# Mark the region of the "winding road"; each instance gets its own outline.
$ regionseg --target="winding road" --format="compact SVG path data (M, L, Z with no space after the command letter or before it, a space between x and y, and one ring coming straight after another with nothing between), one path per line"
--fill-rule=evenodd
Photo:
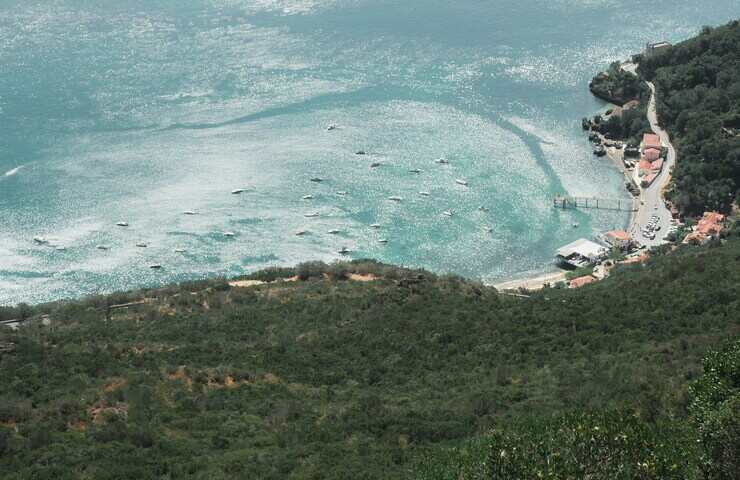
M633 219L630 232L634 238L644 245L651 247L666 243L663 239L671 225L672 216L663 198L663 193L671 178L671 173L676 161L676 154L668 133L659 125L656 110L656 94L654 85L650 82L646 82L651 91L651 97L649 102L647 116L654 133L659 136L663 145L667 147L667 154L661 172L649 187L641 189L640 199L641 204ZM642 234L642 228L649 223L652 215L658 215L657 225L661 227L655 233L655 239L649 239Z
M651 95L648 106L647 115L652 131L659 136L662 143L667 149L667 155L660 173L649 187L641 188L639 209L634 215L630 224L629 232L633 239L650 248L666 243L663 239L671 226L672 216L663 198L663 192L670 182L671 174L676 162L676 152L670 140L669 134L659 125L656 108L656 92L654 83L645 81L651 91ZM650 221L650 216L658 215L657 225L661 228L655 231L655 238L651 240L643 235L642 230ZM628 63L621 65L623 69L636 75L636 65Z

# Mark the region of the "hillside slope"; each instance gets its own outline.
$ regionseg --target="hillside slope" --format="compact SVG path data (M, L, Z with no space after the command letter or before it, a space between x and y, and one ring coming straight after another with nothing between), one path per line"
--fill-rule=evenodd
M650 58L640 58L639 73L656 85L658 102L657 107L660 121L669 131L677 149L678 160L674 175L674 188L669 197L685 215L699 215L705 210L720 210L727 213L738 200L740 193L740 21L736 20L719 28L706 27L700 35L676 45Z
M415 455L429 446L461 441L511 418L562 413L576 409L630 406L647 419L685 415L687 383L700 372L700 359L710 347L740 332L740 240L733 238L724 245L708 249L687 248L622 270L605 281L577 290L546 290L527 299L500 295L493 289L459 279L365 263L324 267L316 264L254 276L267 279L298 274L305 279L240 288L215 281L25 309L24 315L48 312L52 324L0 332L0 373L0 477L9 479L32 478L401 478L409 474ZM148 303L116 311L106 324L101 306L146 298ZM378 279L365 282L345 280L348 272L379 275Z

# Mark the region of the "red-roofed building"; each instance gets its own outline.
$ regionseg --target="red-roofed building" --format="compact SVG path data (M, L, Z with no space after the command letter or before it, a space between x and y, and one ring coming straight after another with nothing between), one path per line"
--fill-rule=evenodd
M661 152L660 149L650 148L644 150L644 156L647 160L652 161L658 160L661 156Z
M658 135L652 134L644 134L643 139L642 146L644 150L652 148L660 150L662 146L661 141Z
M569 286L571 288L579 288L585 285L596 282L597 280L596 278L590 275L578 277L570 281Z
M684 244L703 244L719 234L723 227L725 216L717 212L705 212L702 218L694 228L694 231L685 237L683 241Z
M717 234L721 231L724 220L724 215L717 212L705 212L702 218L698 223L696 230L707 235L713 235Z
M626 231L622 230L614 230L606 233L604 239L611 245L617 248L622 249L628 249L631 242L631 237Z
M639 175L642 176L649 174L652 170L653 169L652 162L651 162L644 158L642 158L639 163Z
M648 258L649 258L647 254L641 254L641 255L629 258L619 263L624 264L629 264L642 263L648 260Z

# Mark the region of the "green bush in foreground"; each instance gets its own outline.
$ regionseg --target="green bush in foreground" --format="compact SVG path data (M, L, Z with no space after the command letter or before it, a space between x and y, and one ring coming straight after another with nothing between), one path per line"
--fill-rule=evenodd
M446 464L421 467L418 478L425 480L458 479L474 480L481 479L525 479L536 478L559 479L689 479L696 478L696 448L688 429L675 423L648 424L629 412L610 411L605 413L579 413L546 420L531 420L498 429L485 436L458 460L448 456ZM476 459L469 453L485 450L485 455Z
M706 478L720 480L737 479L740 475L740 340L719 351L711 354L705 362L703 375L691 387L692 401L690 409L697 424L700 438L704 450L701 460L701 468Z
M531 418L501 426L462 447L431 452L417 469L416 477L422 480L530 479L535 478L558 479L680 479L735 480L740 472L740 341L736 340L721 351L711 354L704 363L704 373L691 387L691 410L693 422L667 419L651 423L630 412L613 410L591 413L573 413L551 418Z

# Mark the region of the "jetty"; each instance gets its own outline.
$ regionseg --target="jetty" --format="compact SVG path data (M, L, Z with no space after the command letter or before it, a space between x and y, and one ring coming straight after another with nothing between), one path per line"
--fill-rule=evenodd
M585 208L611 210L634 212L638 210L638 206L636 200L632 199L616 199L589 197L565 196L560 195L553 197L552 202L554 208L571 209Z

